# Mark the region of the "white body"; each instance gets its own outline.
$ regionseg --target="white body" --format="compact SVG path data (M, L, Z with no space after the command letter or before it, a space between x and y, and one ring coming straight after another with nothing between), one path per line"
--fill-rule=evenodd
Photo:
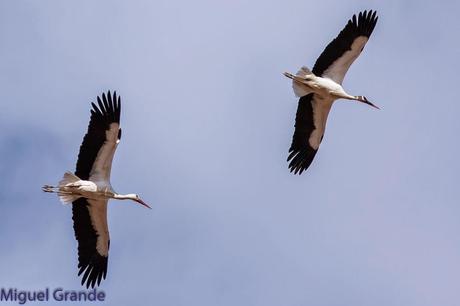
M110 185L103 181L102 184L96 184L95 182L88 180L82 180L70 172L66 172L62 180L60 182L56 190L62 203L71 203L81 197L89 199L97 200L113 198L115 194Z
M292 79L293 84L292 84L294 92L296 96L301 97L313 93L324 100L332 103L334 101L341 98L352 100L361 100L356 97L348 94L339 83L328 77L320 77L313 74L309 69L304 66L298 71L296 75L293 75L289 73L285 73L285 76Z
M341 85L329 77L320 77L315 75L306 67L302 67L295 76L289 73L284 73L285 76L292 79L294 92L296 96L301 97L310 94L314 94L311 102L313 111L313 120L315 128L310 135L309 139L309 143L312 148L316 150L318 149L325 131L326 123L328 115L334 101L340 98L359 101L370 105L377 108L376 106L371 103L363 96L353 96L345 92L345 91ZM343 76L340 75L338 79L343 81Z

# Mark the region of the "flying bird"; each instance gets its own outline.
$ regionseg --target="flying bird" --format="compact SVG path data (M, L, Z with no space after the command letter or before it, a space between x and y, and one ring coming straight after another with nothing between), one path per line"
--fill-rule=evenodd
M44 185L43 191L57 193L62 203L72 203L73 225L76 239L78 243L78 276L84 274L80 283L88 288L100 284L101 280L106 278L110 240L107 221L107 205L109 199L132 200L146 207L151 208L136 194L119 194L114 191L110 183L110 176L113 157L121 137L120 119L121 107L120 97L114 91L113 95L108 91L107 96L104 92L101 98L97 96L97 105L92 103L91 116L87 132L83 139L80 149L75 174L67 171L57 186Z
M341 85L346 73L351 65L360 54L372 33L378 18L374 10L359 12L358 18L354 15L339 34L325 49L319 57L311 72L305 65L295 75L285 72L284 75L292 80L292 84L295 95L300 98L298 104L295 122L295 129L292 142L287 160L289 164L290 171L299 175L309 167L315 156L322 140L324 134L328 114L334 101L338 99L344 99L353 100L367 104L379 109L364 96L354 96L347 93Z

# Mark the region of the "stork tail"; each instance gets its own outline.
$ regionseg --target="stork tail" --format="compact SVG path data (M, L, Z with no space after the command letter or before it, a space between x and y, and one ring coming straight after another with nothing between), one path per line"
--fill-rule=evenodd
M72 173L67 171L59 183L58 186L46 185L43 186L42 189L44 192L57 193L59 198L62 203L71 203L81 197L80 195L77 195L68 190L71 188L65 188L68 187L72 187L68 185L70 185L76 182L80 181L81 180L77 176Z
M308 75L313 75L313 74L306 66L302 66L299 71L298 71L296 75L299 76L304 77Z
M293 80L292 83L293 90L296 96L298 97L302 97L314 92L303 82L307 76L314 76L314 75L307 67L303 66L295 75L285 72L284 75L289 78Z
M66 171L62 179L59 183L59 187L65 187L67 184L74 183L80 180L81 179L72 173L68 171Z
M80 181L80 178L69 171L66 171L62 179L59 183L59 188L58 195L60 200L63 204L67 203L71 203L79 198L80 198L80 196L68 191L65 191L66 187L76 182Z

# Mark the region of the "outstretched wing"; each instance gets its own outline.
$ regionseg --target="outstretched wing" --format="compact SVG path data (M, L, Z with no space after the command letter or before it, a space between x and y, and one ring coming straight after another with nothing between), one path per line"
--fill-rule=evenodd
M315 156L324 135L327 118L333 101L327 101L314 94L309 94L300 98L296 115L295 125L295 129L291 146L289 150L289 155L287 161L290 161L289 165L290 171L300 175L304 171L310 166Z
M108 260L108 254L110 242L107 221L107 199L99 200L80 198L73 202L72 206L73 216L73 225L76 238L78 242L78 277L83 273L81 284L93 288L96 284L99 286L102 279L106 279Z
M87 133L84 137L79 154L75 174L80 178L84 180L101 181L109 182L112 162L117 145L121 137L120 120L121 104L120 97L114 92L112 96L109 90L106 97L105 93L102 94L102 99L97 96L97 102L98 106L92 103L91 117Z
M360 54L368 40L374 29L378 18L375 11L370 10L369 12L365 11L359 13L358 17L355 15L349 20L347 24L337 37L327 46L317 60L312 71L315 75L329 78L340 84L342 84L345 75L351 65Z

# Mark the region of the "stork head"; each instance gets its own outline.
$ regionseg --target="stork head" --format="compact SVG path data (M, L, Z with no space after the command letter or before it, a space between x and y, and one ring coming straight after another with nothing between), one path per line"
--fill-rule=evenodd
M152 208L142 200L139 195L135 194L130 194L130 199L150 209Z
M362 96L355 96L356 100L366 104L370 106L380 110L380 108L369 101L366 97Z

